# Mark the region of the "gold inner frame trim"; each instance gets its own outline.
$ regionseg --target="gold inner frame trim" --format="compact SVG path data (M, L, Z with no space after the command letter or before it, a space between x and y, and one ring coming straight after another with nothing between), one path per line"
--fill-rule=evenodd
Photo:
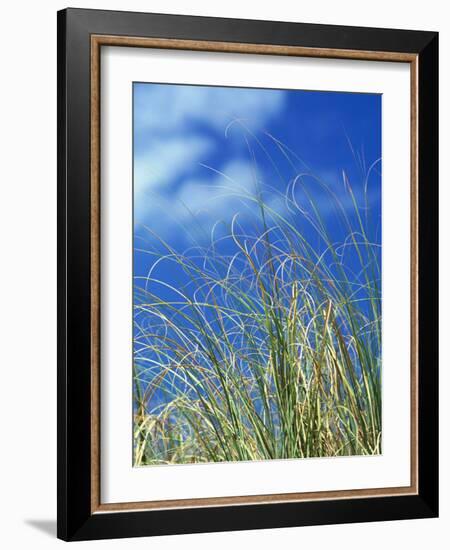
M91 513L211 507L323 500L411 495L418 495L418 222L418 55L410 53L338 49L207 41L133 37L109 35L91 35L90 100L91 126L90 130L91 232ZM411 141L411 192L410 196L411 252L410 276L411 280L411 422L410 486L381 488L240 496L113 503L101 503L100 492L100 348L100 204L101 183L100 168L100 51L102 46L134 47L233 53L382 61L409 63L410 67L411 113L410 117Z

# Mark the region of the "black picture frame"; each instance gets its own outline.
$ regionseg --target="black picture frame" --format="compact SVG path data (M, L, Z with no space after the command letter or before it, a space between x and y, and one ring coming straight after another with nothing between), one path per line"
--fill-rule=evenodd
M438 513L438 33L430 32L185 16L77 9L67 9L58 12L58 356L58 513L57 536L64 540L79 540L314 525L437 517ZM402 52L418 55L418 336L418 494L412 495L226 506L92 513L91 502L92 473L91 468L91 330L90 167L90 71L92 35L107 35L275 45L362 51Z

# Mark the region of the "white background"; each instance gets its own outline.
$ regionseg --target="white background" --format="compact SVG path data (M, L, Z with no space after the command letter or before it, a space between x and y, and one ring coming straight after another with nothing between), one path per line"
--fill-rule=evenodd
M0 273L1 340L0 403L1 451L0 458L0 541L4 548L52 548L63 543L54 539L56 504L56 142L56 10L66 6L63 2L49 0L44 3L26 1L2 6L0 114L1 144L0 180L2 184L0 207L2 269ZM450 536L450 478L449 474L450 432L448 428L450 401L446 394L450 383L449 354L445 345L450 327L448 319L450 266L448 241L450 221L447 211L450 202L449 167L446 157L450 148L449 105L444 99L450 96L450 21L443 2L438 0L401 2L382 0L372 3L353 0L310 2L246 2L229 0L225 3L193 0L187 4L184 0L109 1L77 2L78 7L134 10L205 15L436 30L440 31L441 129L441 282L441 331L443 345L441 349L441 519L430 520L301 528L251 532L162 537L151 541L152 549L165 549L249 548L298 547L365 549L400 546L415 549L427 547L445 548ZM149 548L149 539L84 543L82 548Z
M402 486L410 485L410 355L404 352L410 344L410 284L410 233L410 69L407 64L352 60L335 60L203 52L194 52L112 47L102 53L101 99L102 107L102 183L102 209L109 214L102 218L102 261L101 430L101 503L249 495ZM132 256L132 81L169 82L175 75L178 83L249 86L382 93L383 203L383 285L383 455L312 459L167 466L148 468L132 468L130 445L133 436L130 415L133 405L130 377L132 350L132 266L129 260Z

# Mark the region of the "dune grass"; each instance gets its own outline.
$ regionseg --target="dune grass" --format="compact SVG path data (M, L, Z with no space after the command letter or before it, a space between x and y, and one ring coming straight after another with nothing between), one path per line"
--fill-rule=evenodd
M368 218L367 184L362 198L356 196L344 173L341 190L335 191L317 178L313 184L327 195L334 212L334 225L330 227L313 192L309 193L301 175L295 178L282 198L283 208L274 207L260 187L253 193L241 192L240 199L258 211L258 222L249 227L236 215L227 231L205 245L178 252L160 238L157 250L147 250L154 267L135 287L134 398L134 465L144 465L360 455L371 455L381 453L381 255ZM179 288L156 278L157 264L169 261L173 271L181 271L187 283ZM341 239L336 240L336 219L343 230ZM308 233L301 229L308 223Z

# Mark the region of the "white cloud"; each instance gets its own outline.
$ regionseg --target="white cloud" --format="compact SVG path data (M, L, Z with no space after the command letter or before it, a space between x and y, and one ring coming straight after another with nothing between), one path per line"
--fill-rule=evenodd
M253 218L259 214L256 204L249 198L255 196L255 180L258 176L250 162L232 160L219 172L204 167L201 177L186 180L174 190L172 194L165 199L156 194L154 200L149 196L145 209L145 216L148 220L147 225L162 238L166 239L175 234L179 240L184 235L187 242L193 237L199 240L209 238L212 227L219 221L229 225L234 215L238 213L240 222Z
M168 185L182 174L188 174L190 169L210 152L214 145L211 140L197 136L177 136L166 139L155 139L135 158L134 167L134 179L135 193L139 194L147 190Z
M237 151L223 161L225 165L213 166L226 175L206 171L200 176L200 163L206 164L211 156L220 152L227 126L235 119L245 119L245 124L255 130L260 129L284 107L285 91L271 90L152 84L136 84L134 91L134 115L135 137L134 169L135 203L134 209L135 223L139 225L155 219L164 226L161 203L171 204L172 216L175 212L186 222L188 218L188 209L195 210L204 209L203 218L224 212L230 207L229 201L217 198L218 190L213 188L219 185L254 185L254 176L249 163L239 160ZM181 209L182 201L186 206ZM179 206L173 207L176 202Z
M231 200L235 202L238 197L243 195L254 194L257 174L250 162L239 160L233 160L223 167L219 173L217 170L210 171L208 179L198 180L189 180L183 184L178 193L178 200L182 202L189 210L196 214L202 211L213 211L226 214L227 210L225 204Z
M234 119L245 119L255 128L261 128L273 115L278 113L283 106L285 98L284 91L276 90L214 87L179 85L155 85L137 84L135 90L135 127L138 132L145 131L158 131L162 133L179 131L187 127L193 122L202 123L220 132L224 131L228 123Z

